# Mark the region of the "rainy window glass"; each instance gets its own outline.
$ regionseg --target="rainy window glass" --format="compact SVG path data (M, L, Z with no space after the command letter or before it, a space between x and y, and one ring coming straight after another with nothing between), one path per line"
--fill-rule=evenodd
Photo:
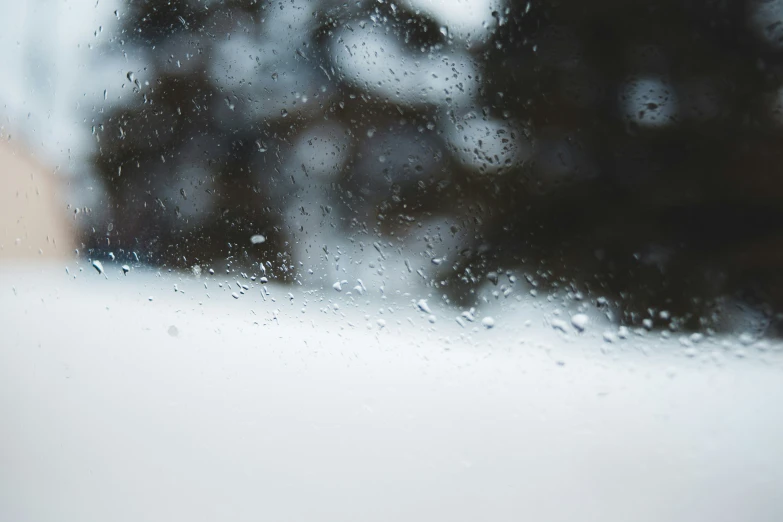
M0 0L0 326L0 519L5 520L545 520L783 520L783 412L783 205L783 0L557 0Z

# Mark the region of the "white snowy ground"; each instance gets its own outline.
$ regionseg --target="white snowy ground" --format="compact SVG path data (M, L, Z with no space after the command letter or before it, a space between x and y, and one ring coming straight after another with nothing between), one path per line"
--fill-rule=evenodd
M125 277L116 265L105 265L106 278L84 262L65 273L62 265L1 266L0 279L0 521L81 521L476 521L783 521L783 354L774 342L744 346L735 340L707 338L691 347L651 334L605 343L596 317L583 334L554 330L550 313L525 301L494 309L495 328L485 329L478 320L461 327L453 318L459 313L431 303L435 324L415 305L420 296L392 295L381 301L375 288L360 296L330 288L315 292L270 284L266 302L256 281L241 295L233 277L203 275L199 278L134 269ZM220 288L216 282L228 280L233 289Z

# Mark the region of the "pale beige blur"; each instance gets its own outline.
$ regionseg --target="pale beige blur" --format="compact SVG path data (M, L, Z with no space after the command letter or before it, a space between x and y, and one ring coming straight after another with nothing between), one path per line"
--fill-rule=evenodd
M43 165L30 155L23 146L4 141L0 145L0 178L2 185L0 192L0 259L41 258L63 258L72 252L75 244L73 228L68 216L63 198L63 180L53 169Z

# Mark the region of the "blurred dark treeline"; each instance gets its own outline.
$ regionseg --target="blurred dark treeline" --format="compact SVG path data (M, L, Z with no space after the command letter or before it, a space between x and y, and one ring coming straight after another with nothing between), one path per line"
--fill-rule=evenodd
M467 36L411 2L131 0L122 15L123 28L105 52L142 55L146 67L127 72L130 101L99 115L96 164L108 194L99 224L85 228L83 241L92 253L109 252L168 266L207 265L230 260L237 266L268 261L277 277L290 281L300 269L293 244L315 234L290 217L308 214L310 223L371 242L378 238L401 237L428 216L446 216L456 252L434 268L431 282L458 303L475 304L477 287L512 270L522 272L539 293L564 287L617 307L621 321L634 325L648 317L677 327L696 328L710 324L726 303L742 303L762 311L773 322L783 303L780 269L783 265L783 183L781 173L783 122L783 2L696 0L496 2L483 14L484 26ZM263 248L250 248L249 237L262 234Z

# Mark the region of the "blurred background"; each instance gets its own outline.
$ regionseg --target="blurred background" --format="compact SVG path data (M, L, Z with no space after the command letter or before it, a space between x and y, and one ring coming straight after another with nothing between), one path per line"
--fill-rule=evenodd
M776 522L783 520L783 364L783 178L783 0L0 0L0 337L0 521L248 520L413 521L521 520Z
M2 2L0 113L0 158L4 179L0 256L6 258L73 257L119 270L122 265L236 272L327 290L345 283L387 292L426 288L446 304L468 309L492 301L534 297L574 307L588 302L615 323L673 330L738 330L778 336L783 308L783 182L780 178L783 151L783 0L516 1L512 0L312 0L95 0Z

